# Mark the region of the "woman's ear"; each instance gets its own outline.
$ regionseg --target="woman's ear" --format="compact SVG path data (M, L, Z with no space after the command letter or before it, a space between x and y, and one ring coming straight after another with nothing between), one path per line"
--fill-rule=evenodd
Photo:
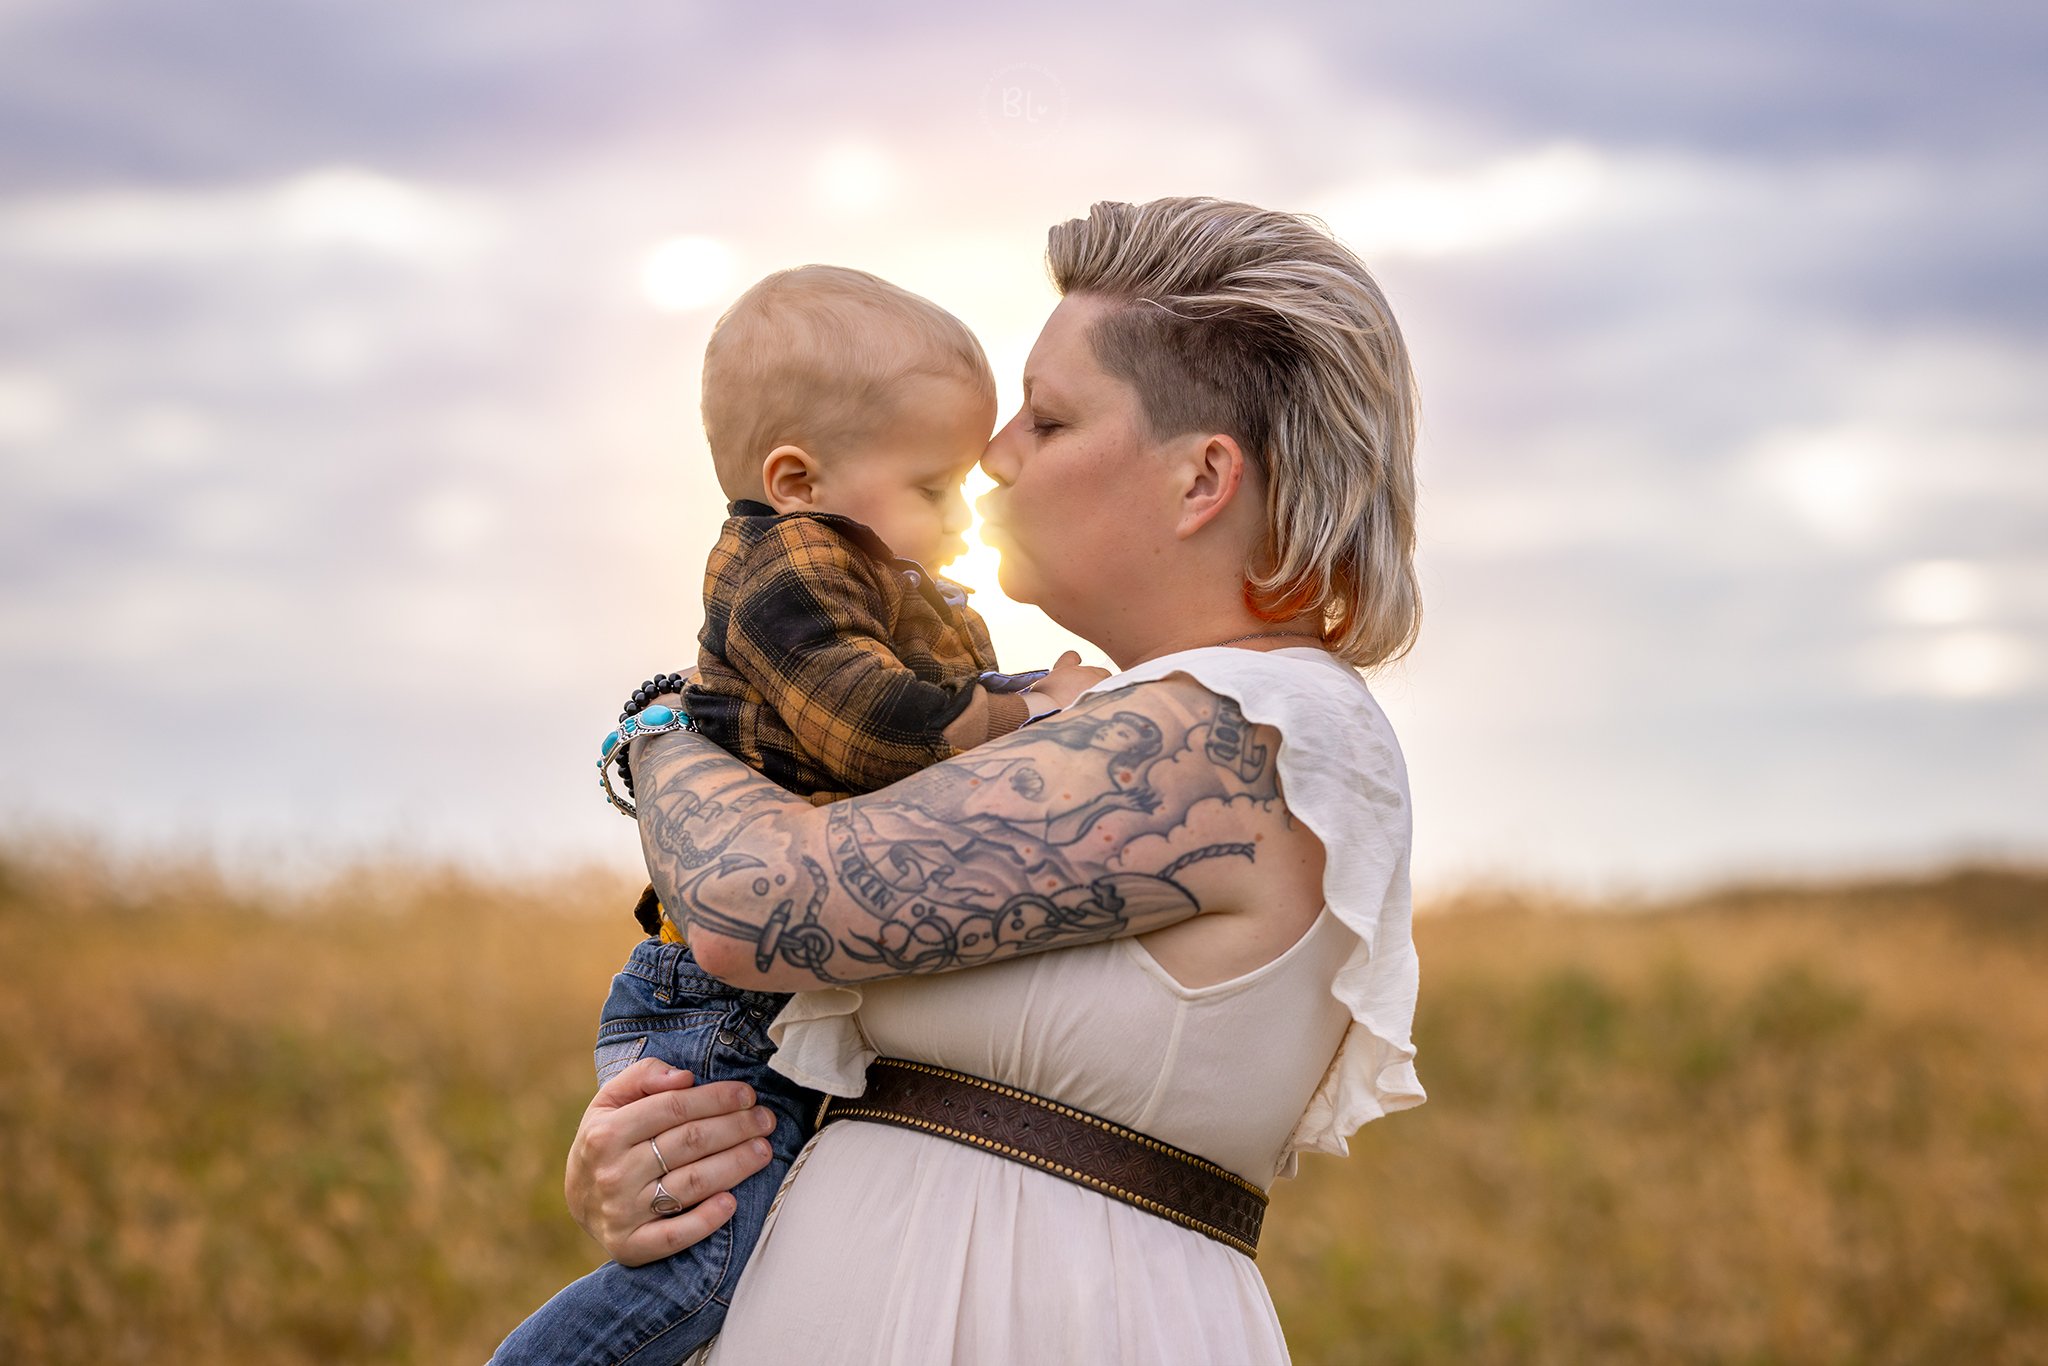
M768 503L779 513L814 510L818 497L819 467L817 461L799 446L785 445L774 449L765 460L762 469L762 481Z
M1177 538L1185 539L1210 523L1229 506L1243 485L1246 472L1246 462L1238 443L1227 434L1212 434L1191 439L1201 444L1191 446L1186 457L1184 489L1180 514L1175 533Z

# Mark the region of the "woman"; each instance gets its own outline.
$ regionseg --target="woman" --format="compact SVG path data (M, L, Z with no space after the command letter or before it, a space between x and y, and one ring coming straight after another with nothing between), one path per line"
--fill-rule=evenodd
M1356 258L1309 222L1240 204L1184 199L1099 206L1051 233L1050 264L1063 296L1027 361L1024 407L988 447L984 535L1002 551L1002 588L1102 648L1122 669L1064 713L868 796L813 809L691 735L636 742L643 844L652 878L706 970L739 987L801 993L775 1022L776 1068L834 1098L741 1282L713 1361L1278 1363L1287 1349L1253 1260L1264 1190L1304 1151L1338 1152L1363 1121L1421 1102L1409 1040L1416 976L1408 922L1409 815L1404 764L1387 722L1352 668L1395 658L1414 636L1412 383L1404 346L1381 293ZM761 1165L738 1088L688 1090L653 1066L617 1079L587 1117L570 1164L571 1208L616 1258L643 1262L700 1237L725 1216L722 1190ZM647 1218L660 1169L648 1144L701 1157L663 1187L698 1206L670 1221Z

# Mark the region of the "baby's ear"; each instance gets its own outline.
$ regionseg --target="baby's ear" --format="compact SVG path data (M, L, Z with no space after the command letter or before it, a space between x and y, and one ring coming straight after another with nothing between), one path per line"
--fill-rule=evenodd
M762 469L762 482L767 502L779 513L814 510L818 500L819 463L807 452L798 446L784 445L776 448L765 458Z

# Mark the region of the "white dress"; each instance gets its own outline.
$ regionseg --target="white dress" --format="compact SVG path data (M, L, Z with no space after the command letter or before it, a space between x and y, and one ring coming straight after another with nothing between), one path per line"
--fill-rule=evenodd
M1279 959L1231 981L1190 990L1176 982L1135 939L1071 948L950 974L801 993L773 1024L776 1070L833 1095L860 1095L867 1063L878 1055L928 1062L1047 1095L1194 1152L1266 1189L1305 1151L1345 1154L1347 1136L1368 1119L1422 1102L1409 1039L1416 985L1408 884L1410 817L1405 769L1389 724L1357 674L1318 650L1255 652L1213 648L1166 657L1105 681L1098 691L1183 673L1236 700L1248 719L1280 728L1280 782L1290 810L1326 845L1325 908L1310 930ZM712 1363L889 1363L893 1366L1280 1363L1288 1359L1279 1323L1254 1261L1210 1238L1039 1171L952 1141L871 1122L830 1125L812 1144L744 1272Z

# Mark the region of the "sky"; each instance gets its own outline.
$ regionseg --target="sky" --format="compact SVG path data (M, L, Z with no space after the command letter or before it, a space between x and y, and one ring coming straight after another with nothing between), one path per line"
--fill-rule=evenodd
M1506 880L1606 891L2048 854L2048 10L2032 4L1540 4L845 6L351 0L0 0L0 827L244 855L422 853L516 871L585 859L631 868L637 842L595 789L596 746L633 682L693 661L702 565L723 513L696 416L700 352L721 307L768 270L819 260L871 269L952 308L982 336L1012 410L1023 357L1055 298L1042 272L1044 230L1102 200L1204 193L1322 216L1382 280L1414 349L1423 402L1421 553L1427 620L1416 652L1372 679L1410 758L1421 889ZM1074 641L996 591L989 551L961 561L1008 668L1038 667Z

